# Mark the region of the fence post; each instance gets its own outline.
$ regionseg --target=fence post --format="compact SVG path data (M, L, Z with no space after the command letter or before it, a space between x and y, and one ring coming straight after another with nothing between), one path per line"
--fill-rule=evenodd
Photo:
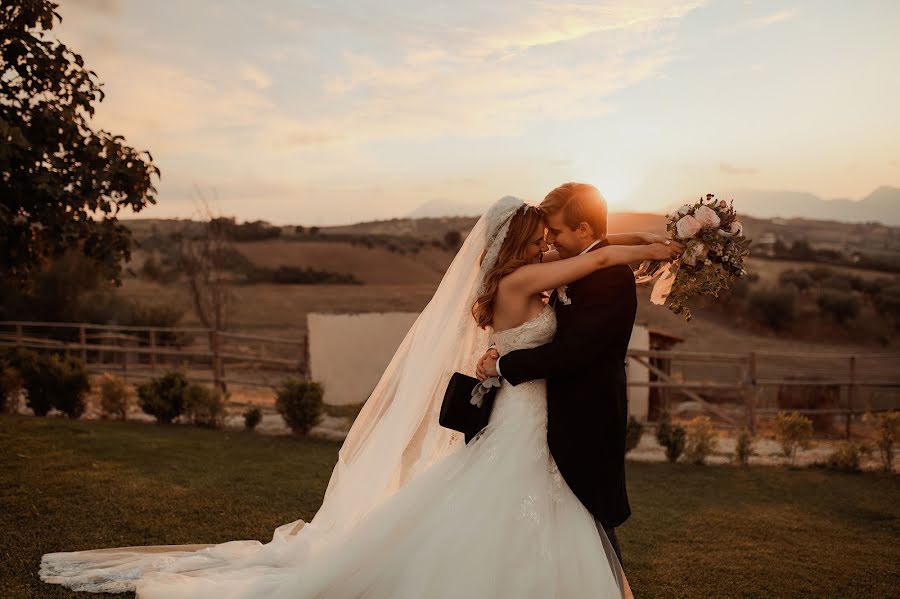
M851 424L855 390L856 366L856 355L851 355L849 359L849 380L847 402L847 408L845 426L845 437L849 440L851 436Z
M151 372L154 376L156 372L156 331L151 329L149 332L149 343L151 351L150 356L150 360Z
M749 352L748 359L746 367L744 384L745 388L745 400L747 411L747 423L750 433L755 435L755 403L756 399L757 361L757 357L756 352Z
M224 388L222 378L222 364L220 354L220 338L217 330L210 330L209 335L209 344L212 355L212 365L213 382L215 389L224 391Z
M82 361L86 366L88 362L87 358L86 337L86 331L85 327L82 323L79 327L79 341L81 346L81 355Z
M122 359L123 379L126 384L128 381L128 354L127 347L125 347L125 351L121 352L122 354ZM116 344L120 347L122 346L121 342Z

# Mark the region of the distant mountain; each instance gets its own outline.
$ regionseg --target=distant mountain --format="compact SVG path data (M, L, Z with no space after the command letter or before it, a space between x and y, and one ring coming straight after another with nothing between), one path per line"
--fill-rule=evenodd
M893 226L900 225L900 188L883 185L861 200L837 199L827 200L810 193L785 191L739 190L719 195L720 198L729 199L733 198L739 213L762 218L802 218L818 220L833 220L847 222L870 222L874 221Z
M455 202L445 198L437 198L425 203L415 210L407 215L407 218L415 219L420 218L434 218L468 216L479 216L486 211L490 204L472 202L466 203Z

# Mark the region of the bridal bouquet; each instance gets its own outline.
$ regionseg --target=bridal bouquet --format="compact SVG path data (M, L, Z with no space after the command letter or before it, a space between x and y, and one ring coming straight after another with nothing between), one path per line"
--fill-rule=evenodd
M696 203L687 204L668 216L667 231L669 237L685 245L686 249L680 258L670 263L655 261L644 262L636 273L638 282L645 283L657 278L650 300L657 305L667 305L674 314L683 314L686 320L691 320L691 311L684 303L691 297L697 295L710 295L716 297L723 290L727 290L735 279L746 275L743 260L749 254L748 247L751 241L744 237L742 227L732 203L716 199L713 194L708 194Z

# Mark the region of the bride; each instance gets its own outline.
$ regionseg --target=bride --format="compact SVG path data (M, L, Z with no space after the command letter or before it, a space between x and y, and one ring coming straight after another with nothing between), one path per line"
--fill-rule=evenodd
M600 268L648 259L671 259L678 250L641 235L610 236L612 245L571 259L541 262L546 247L541 209L507 196L493 205L478 221L446 273L436 293L404 339L343 444L320 510L309 523L299 520L278 527L269 543L248 540L209 545L128 547L44 554L40 569L40 579L80 592L137 592L138 599L235 598L484 598L612 597L631 596L628 586L606 537L560 476L547 445L546 385L541 379L513 387L504 383L498 391L489 425L467 446L461 434L438 426L438 415L444 390L453 371L469 372L491 341L501 353L548 343L555 334L555 314L538 292L570 283ZM504 286L502 279L521 267L531 283ZM527 315L504 314L504 305L528 305ZM488 328L477 327L472 309L479 315ZM522 302L508 301L519 292Z

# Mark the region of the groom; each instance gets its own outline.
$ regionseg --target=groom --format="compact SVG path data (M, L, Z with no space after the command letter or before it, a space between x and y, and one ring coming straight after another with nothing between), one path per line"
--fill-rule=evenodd
M553 341L538 347L513 351L499 358L495 350L489 350L479 361L479 376L501 376L513 386L535 379L546 379L548 396L548 444L559 470L574 493L594 517L598 527L602 526L620 562L623 558L614 528L627 520L631 512L627 496L624 466L626 425L628 416L625 358L635 318L637 304L635 279L629 266L619 265L597 271L552 293L550 300L557 317L557 332ZM550 192L540 206L546 213L547 243L554 246L563 260L607 245L607 204L595 187L581 183L567 183Z

